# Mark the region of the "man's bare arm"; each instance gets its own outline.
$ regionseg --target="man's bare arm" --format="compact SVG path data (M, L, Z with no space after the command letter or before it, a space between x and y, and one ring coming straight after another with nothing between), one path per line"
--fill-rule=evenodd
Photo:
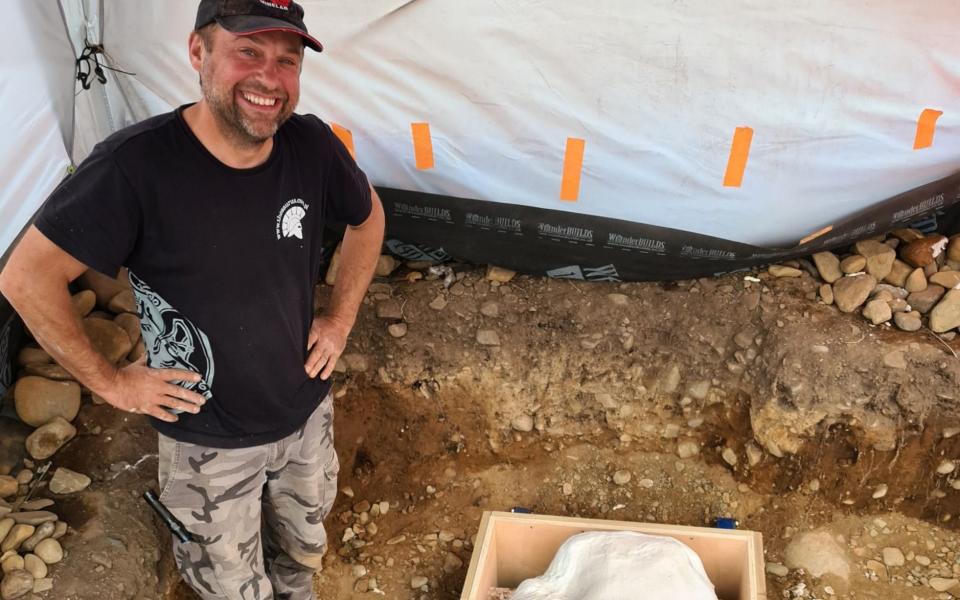
M165 421L175 421L176 417L163 410L163 406L196 413L205 400L199 394L175 385L171 381L198 381L199 375L187 371L150 369L140 362L120 370L107 361L93 346L72 306L68 284L88 268L48 239L32 225L12 253L0 276L0 290L20 316L41 346L63 367L94 392L116 407L131 412L143 412Z
M341 249L340 264L329 307L323 314L314 319L308 341L309 356L304 368L310 377L316 377L319 373L322 379L327 379L331 374L346 344L346 340L355 322L359 307L372 279L383 242L384 228L384 213L379 197L371 186L371 213L362 225L347 227Z

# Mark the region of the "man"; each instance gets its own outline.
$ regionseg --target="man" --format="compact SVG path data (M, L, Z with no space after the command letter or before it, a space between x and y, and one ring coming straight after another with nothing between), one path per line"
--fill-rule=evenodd
M381 248L384 217L378 196L331 129L314 116L295 115L304 47L323 50L303 25L303 8L288 0L201 0L188 56L200 76L202 100L113 134L51 196L0 274L0 288L44 348L91 390L120 410L147 414L160 434L160 499L196 538L191 542L174 541L174 555L184 579L205 599L313 599L312 578L327 544L322 522L334 501L338 464L333 445L329 378L344 347ZM147 360L119 369L96 353L71 307L67 284L89 267L111 275L127 265L138 304ZM347 224L339 275L327 311L313 318L312 286L319 276L323 224L329 220Z

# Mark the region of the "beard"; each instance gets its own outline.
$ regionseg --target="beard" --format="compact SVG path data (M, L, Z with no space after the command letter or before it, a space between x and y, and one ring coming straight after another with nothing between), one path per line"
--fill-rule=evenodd
M291 106L287 96L280 96L277 101L281 103L280 109L276 117L270 118L262 116L255 118L249 117L240 106L236 97L239 84L229 89L218 88L210 82L212 78L200 76L200 84L202 93L216 121L225 135L239 145L250 147L258 146L274 136L279 128L293 113L295 106ZM277 95L254 85L245 85L251 92L271 96Z

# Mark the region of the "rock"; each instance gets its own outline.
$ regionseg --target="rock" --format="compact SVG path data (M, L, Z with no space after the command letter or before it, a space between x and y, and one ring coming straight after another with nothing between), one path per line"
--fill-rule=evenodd
M445 573L450 574L457 572L463 567L463 561L455 554L449 552L445 555L443 569Z
M922 314L927 314L940 300L947 291L941 286L933 284L928 286L922 291L909 294L907 298L908 303L916 310Z
M933 577L929 579L929 586L938 592L946 592L957 586L960 580L953 578Z
M46 379L58 381L76 381L75 377L58 364L34 364L25 366L24 370L27 375L32 375L42 377Z
M733 449L729 448L724 448L721 454L722 459L731 466L736 466L738 459L738 455Z
M607 295L608 300L613 304L617 306L625 306L629 304L629 298L626 294L612 293Z
M951 289L929 313L929 327L931 331L938 333L942 333L960 326L960 290L956 289Z
M854 245L858 254L866 258L866 272L877 280L882 280L891 272L896 255L896 251L887 245L873 240L861 240Z
M819 293L820 297L824 304L829 305L834 304L834 295L832 285L825 283L819 287Z
M532 416L524 414L514 418L511 422L511 428L520 432L529 432L533 430L534 426L534 420Z
M56 539L48 538L39 543L34 549L34 553L48 565L58 563L63 557L63 551L60 544Z
M35 527L31 525L20 523L16 523L10 530L4 539L0 543L0 553L18 549L22 542L31 536L35 532Z
M886 547L882 549L883 561L887 567L892 567L903 566L905 563L905 558L901 550L895 547Z
M907 368L907 364L903 352L904 351L896 350L884 354L883 358L883 362L886 367L890 368L903 369Z
M778 577L786 577L789 573L789 569L785 566L779 563L766 563L765 568L766 572Z
M7 573L18 570L23 570L25 565L24 558L14 552L10 551L8 556L0 562L0 571Z
M492 330L478 330L476 337L476 341L483 346L500 346L500 340L496 331Z
M843 276L840 265L840 260L831 252L826 251L816 253L812 256L814 263L821 278L828 283L833 283Z
M399 321L403 319L403 312L401 304L396 300L390 299L377 303L376 308L376 316L381 319Z
M75 382L55 381L35 376L27 376L18 380L14 389L14 400L17 414L24 423L34 427L38 427L58 417L71 421L75 418L79 410L81 401L81 387Z
M51 537L54 539L58 539L62 537L67 533L68 527L66 523L62 521L55 521L55 527L54 532Z
M956 468L956 462L949 460L944 460L937 466L936 472L941 475L946 475L952 473Z
M694 383L688 388L687 392L690 397L696 400L705 400L709 393L711 386L711 382L708 380L701 380Z
M866 258L856 254L842 260L840 264L841 269L844 274L850 274L862 272L865 268L867 263Z
M134 347L128 355L126 360L132 363L137 362L140 358L144 356L146 352L145 345L141 339Z
M5 475L0 477L0 499L12 497L17 493L19 485L16 479L10 476Z
M27 552L32 552L37 545L42 541L53 536L56 526L54 521L46 521L36 526L34 533L21 544L21 550Z
M22 348L19 352L16 359L16 364L19 366L24 366L32 364L48 364L54 362L51 356L44 350L40 348L27 346Z
M113 312L119 314L126 313L137 314L137 306L136 299L132 290L124 290L115 295L108 303L108 309Z
M388 332L392 337L397 338L402 338L407 334L408 330L408 325L405 323L395 323L388 326Z
M392 255L381 255L378 259L375 269L375 275L379 277L386 277L392 274L399 264L397 260Z
M799 277L804 273L799 269L782 265L770 265L768 268L768 272L775 277L780 278L794 278Z
M412 589L418 589L428 584L428 578L423 576L413 576L410 581L410 585Z
M367 355L360 353L350 353L342 356L342 359L348 371L357 372L366 372L369 368L369 361Z
M890 232L892 235L903 242L910 242L924 237L923 233L916 229L910 228L902 228Z
M49 483L49 488L51 492L62 495L75 493L85 489L91 484L91 479L86 475L71 470L66 468L60 467L55 472Z
M53 589L53 582L52 578L47 577L47 578L38 579L34 581L33 590L33 594L41 594L45 592L49 591ZM33 600L32 598L27 600Z
M899 260L894 260L890 273L882 280L889 284L900 287L904 286L907 278L911 273L913 269L911 266L904 262Z
M619 470L614 473L613 478L614 483L619 486L623 486L630 482L632 475L630 471L626 470Z
M893 317L894 322L899 329L910 332L917 331L922 327L922 319L920 313L916 311L909 312L899 312L894 314Z
M745 451L748 459L748 463L750 467L754 467L762 460L763 454L762 450L753 443L751 442L746 445Z
M951 237L948 243L947 250L947 259L956 262L960 262L960 236L955 235Z
M876 286L878 280L871 275L864 274L843 277L833 285L834 296L836 305L842 312L849 313L858 309L867 299Z
M894 298L894 299L887 301L887 303L893 313L908 312L911 308L905 299L898 298Z
M499 306L496 302L492 301L487 301L482 304L480 308L481 314L487 317L494 318L499 317Z
M918 268L912 271L905 281L904 286L908 292L920 292L926 289L928 284L926 277L922 269Z
M831 534L824 532L809 532L796 537L787 547L784 552L784 561L787 566L793 569L803 569L812 576L819 577L829 573L846 580L850 573L850 565L845 548L839 545Z
M895 286L885 283L878 283L874 290L874 292L878 298L881 293L887 296L885 300L898 299L905 299L910 293L901 287Z
M117 325L125 331L134 346L138 345L141 339L141 323L137 315L129 313L124 313L116 316L113 321Z
M98 305L103 308L107 307L111 299L129 287L113 277L108 276L91 269L89 269L77 279L78 284L83 288L91 290L95 293Z
M700 446L695 440L685 440L677 444L677 455L682 459L690 458L699 454L700 452Z
M111 363L116 364L132 350L133 344L125 330L112 321L89 317L83 320L84 331L90 338L95 348Z
M17 570L6 574L0 584L0 597L4 600L13 600L21 598L32 591L34 583L34 578L25 570Z
M390 510L390 506L389 502L385 501L380 501L378 504L380 510L380 514L382 515L386 515L389 511Z
M41 579L47 576L48 570L46 563L36 555L31 553L26 555L24 558L24 569L32 575L36 579Z
M45 522L55 522L57 519L57 515L48 511L19 511L8 515L18 524L24 524L34 526L38 526Z
M447 300L442 296L438 296L428 304L431 309L439 311L444 309L447 305Z
M923 238L906 243L900 250L899 254L903 261L914 267L922 268L933 263L938 256L946 249L948 241L945 236L938 234L932 234Z
M863 316L869 320L875 325L889 321L893 316L890 306L886 301L877 299L867 302L862 312Z
M87 316L92 311L96 304L96 294L90 290L82 290L82 291L72 296L71 301L74 312L81 319Z
M61 417L54 417L50 422L40 427L27 437L26 448L31 457L37 460L44 460L52 456L65 444L75 437L77 430L73 425Z
M960 286L960 272L949 270L936 272L929 278L929 282L943 287L949 290Z
M324 279L324 281L327 285L332 286L336 283L336 279L340 264L341 258L342 240L337 246L330 260Z
M492 265L488 265L486 275L486 279L490 281L495 281L501 283L506 283L510 281L515 277L516 273L510 270L498 267Z

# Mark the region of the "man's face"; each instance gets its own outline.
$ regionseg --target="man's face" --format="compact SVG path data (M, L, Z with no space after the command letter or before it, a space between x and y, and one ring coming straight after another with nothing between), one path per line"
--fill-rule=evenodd
M201 91L224 133L240 145L256 146L271 138L283 122L291 116L299 100L299 78L303 55L303 45L300 37L293 33L276 31L246 36L237 36L219 27L213 27L211 48L204 48L200 70Z

